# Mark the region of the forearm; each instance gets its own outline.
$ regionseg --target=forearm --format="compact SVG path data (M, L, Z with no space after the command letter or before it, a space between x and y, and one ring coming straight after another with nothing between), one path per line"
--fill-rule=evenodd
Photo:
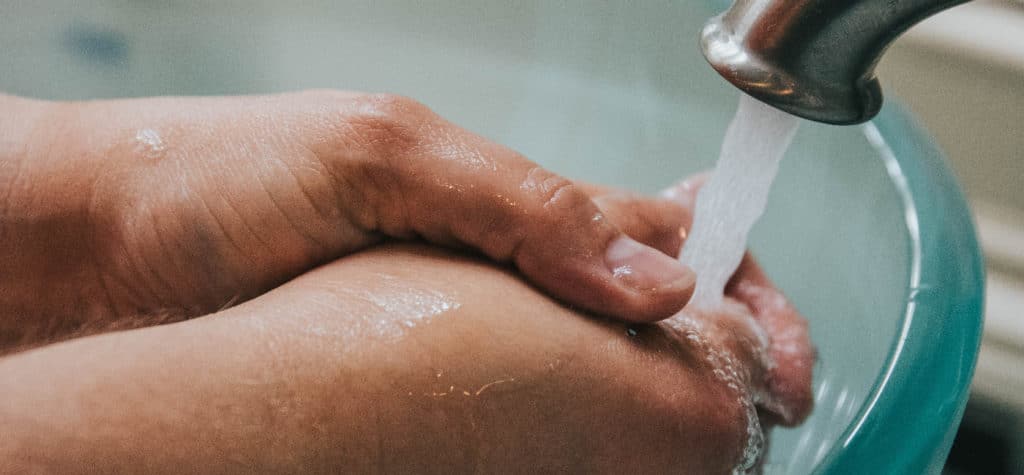
M316 392L317 375L305 373L306 368L292 366L297 355L288 355L274 348L274 338L243 324L228 329L217 322L197 321L182 327L174 325L76 340L0 359L0 390L5 395L0 405L0 423L4 428L0 443L0 458L13 472L66 473L143 473L326 472L335 454L330 450L340 446L352 465L374 459L363 442L373 440L373 427L363 426L359 436L361 389L354 386L355 376L346 372L345 363L325 359L314 366L328 374L330 388ZM344 445L328 446L337 431L348 431ZM328 413L330 401L324 392L340 396L337 413Z
M727 390L718 391L698 368L701 356L671 342L653 326L632 340L622 327L578 316L542 297L513 277L476 263L419 252L379 253L372 251L312 273L264 297L214 316L179 324L77 340L0 360L0 423L5 429L0 458L46 471L245 472L393 472L442 473L509 470L662 471L670 467L702 474L732 466L742 445L744 421Z

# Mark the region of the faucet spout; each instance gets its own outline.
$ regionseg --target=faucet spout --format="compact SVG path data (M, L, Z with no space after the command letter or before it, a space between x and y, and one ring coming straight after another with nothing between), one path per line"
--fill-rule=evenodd
M709 21L701 32L701 47L707 60L724 78L751 96L794 115L821 122L843 125L860 123L875 117L882 104L882 91L873 70L890 43L911 26L931 15L970 0L735 0L730 9Z

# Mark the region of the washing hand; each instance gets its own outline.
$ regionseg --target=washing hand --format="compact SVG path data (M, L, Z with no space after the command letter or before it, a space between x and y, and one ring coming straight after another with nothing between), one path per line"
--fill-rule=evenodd
M673 316L692 293L693 276L675 264L699 182L683 183L656 200L557 178L510 151L463 131L406 99L327 92L251 98L163 99L81 103L47 103L0 97L0 161L0 349L76 335L83 327L97 330L149 325L146 315L175 320L216 312L208 318L57 344L0 359L1 417L12 428L7 459L40 467L169 470L231 471L241 466L308 473L346 468L409 469L592 467L594 471L659 470L705 473L734 468L747 442L747 413L736 394L753 400L763 423L798 424L810 411L811 350L806 324L747 255L726 292L739 312L693 312L650 327L590 319L595 313L638 322ZM539 287L573 307L553 303L507 272L425 247L369 246L385 238L415 238L467 249L513 264ZM720 378L706 358L710 350L730 352L738 372L738 390ZM72 406L79 416L74 422L62 417Z
M387 238L420 239L439 245L471 248L496 261L512 263L531 283L566 303L599 314L631 321L654 321L675 314L690 298L695 280L692 272L664 254L625 236L622 226L653 215L672 214L673 203L636 197L600 196L602 191L555 175L516 153L447 122L413 100L393 96L323 91L259 97L219 98L161 98L70 103L43 102L0 96L0 269L0 346L75 333L90 327L119 328L110 323L147 316L166 321L202 315L258 295L314 267ZM659 248L671 252L678 239Z
M671 188L664 199L652 199L570 181L546 171L512 151L456 127L408 98L323 91L245 98L165 98L54 104L0 95L0 199L0 345L0 350L91 332L145 325L203 315L259 295L314 267L387 238L422 238L433 243L472 248L495 260L509 262L542 290L578 308L629 321L653 321L675 314L692 293L694 276L673 259L681 243L680 229L689 226L695 184ZM737 274L737 282L768 283L749 257ZM756 305L756 292L742 298L763 315L771 306Z
M799 423L810 408L810 373L795 356L811 354L800 323L781 333L761 324L779 312L750 316L750 308L733 303L728 310L700 311L654 324L627 324L597 319L554 302L506 269L425 245L380 245L313 270L265 294L213 315L178 323L76 339L0 358L0 460L13 473L620 473L724 474L756 462L750 403L754 403L763 425ZM764 356L781 336L790 357L774 363ZM763 286L761 296L791 310L777 291Z

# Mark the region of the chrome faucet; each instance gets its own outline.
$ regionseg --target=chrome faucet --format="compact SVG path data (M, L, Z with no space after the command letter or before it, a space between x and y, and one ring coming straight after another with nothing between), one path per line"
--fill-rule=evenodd
M701 47L706 58L719 74L745 92L775 107L801 117L821 122L844 125L864 122L875 116L882 105L882 92L874 72L875 66L891 42L911 26L932 14L970 0L736 0L728 11L708 21L701 34Z

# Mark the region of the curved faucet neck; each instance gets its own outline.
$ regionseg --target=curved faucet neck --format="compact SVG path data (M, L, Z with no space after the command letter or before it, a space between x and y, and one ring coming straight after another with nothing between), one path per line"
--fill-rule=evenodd
M832 124L853 124L866 121L876 115L882 105L882 92L874 73L875 66L887 48L899 35L918 22L938 12L970 0L736 0L730 9L709 21L702 33L701 44L705 57L722 76L747 93L771 105L804 118Z

